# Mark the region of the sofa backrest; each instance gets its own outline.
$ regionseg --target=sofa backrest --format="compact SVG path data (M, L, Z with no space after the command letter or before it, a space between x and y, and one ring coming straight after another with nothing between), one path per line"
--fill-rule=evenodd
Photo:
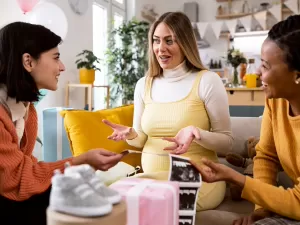
M45 109L43 112L43 161L55 161L64 158L69 157L72 155L68 138L64 125L64 117L60 115L61 110L66 110L66 108L56 108ZM241 155L247 158L246 142L250 136L259 137L260 134L261 117L231 117L232 134L234 139L232 151ZM133 109L132 107L128 107L130 114ZM122 110L122 108L119 108L118 110ZM74 115L75 113L69 113ZM114 109L110 109L109 111Z
M261 123L262 117L231 117L232 134L234 139L232 151L246 157L248 156L246 145L246 143L249 137L255 137L259 138L260 137L260 133Z

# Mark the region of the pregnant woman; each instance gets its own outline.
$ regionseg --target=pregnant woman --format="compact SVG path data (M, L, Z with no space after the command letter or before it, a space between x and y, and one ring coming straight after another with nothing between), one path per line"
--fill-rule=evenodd
M131 145L142 148L144 153L152 153L165 154L165 156L150 154L142 154L143 177L163 180L167 180L170 165L168 153L179 154L190 158L199 163L203 157L218 163L217 152L226 152L232 149L232 140L227 94L219 76L212 72L206 70L201 62L191 23L185 14L178 12L169 12L162 15L152 26L149 33L149 69L145 77L141 78L136 85L134 100L134 112L133 127L128 127L106 121L103 121L113 129L113 134L108 138L116 141L125 140ZM211 184L204 183L199 194L197 210L203 210L215 208L222 202L225 192L225 181Z

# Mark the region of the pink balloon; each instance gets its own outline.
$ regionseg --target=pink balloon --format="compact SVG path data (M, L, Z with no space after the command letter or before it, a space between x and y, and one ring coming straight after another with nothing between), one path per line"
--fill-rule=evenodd
M17 0L17 4L18 3L20 8L24 13L24 14L31 11L34 7L39 1L40 0Z

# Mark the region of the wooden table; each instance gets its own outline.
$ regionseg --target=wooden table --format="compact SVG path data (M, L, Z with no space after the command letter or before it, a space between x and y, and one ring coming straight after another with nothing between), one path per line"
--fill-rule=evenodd
M68 83L66 86L65 103L66 107L69 107L69 91L71 87L76 88L84 88L85 90L85 105L88 104L88 110L91 111L92 111L92 92L93 88L106 88L107 95L106 100L106 108L109 108L110 90L110 86L106 85L102 85L84 84L76 84Z
M126 225L127 221L127 205L125 201L122 201L118 204L114 205L112 212L106 215L98 217L84 217L74 216L57 212L52 210L49 207L46 212L47 216L47 225Z

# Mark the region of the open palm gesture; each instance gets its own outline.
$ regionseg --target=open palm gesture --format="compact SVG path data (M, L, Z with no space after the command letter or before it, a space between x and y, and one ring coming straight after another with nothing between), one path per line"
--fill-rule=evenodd
M116 141L120 141L123 140L123 141L127 139L133 139L136 135L136 133L132 127L125 126L118 124L113 123L107 120L102 120L103 123L112 128L113 132L109 137L108 135L108 139Z
M194 138L199 139L200 139L200 132L196 127L192 126L188 126L180 130L175 137L166 137L162 139L174 143L174 145L169 147L164 148L164 150L171 150L170 154L182 154L186 153L189 148L190 145L194 139Z

